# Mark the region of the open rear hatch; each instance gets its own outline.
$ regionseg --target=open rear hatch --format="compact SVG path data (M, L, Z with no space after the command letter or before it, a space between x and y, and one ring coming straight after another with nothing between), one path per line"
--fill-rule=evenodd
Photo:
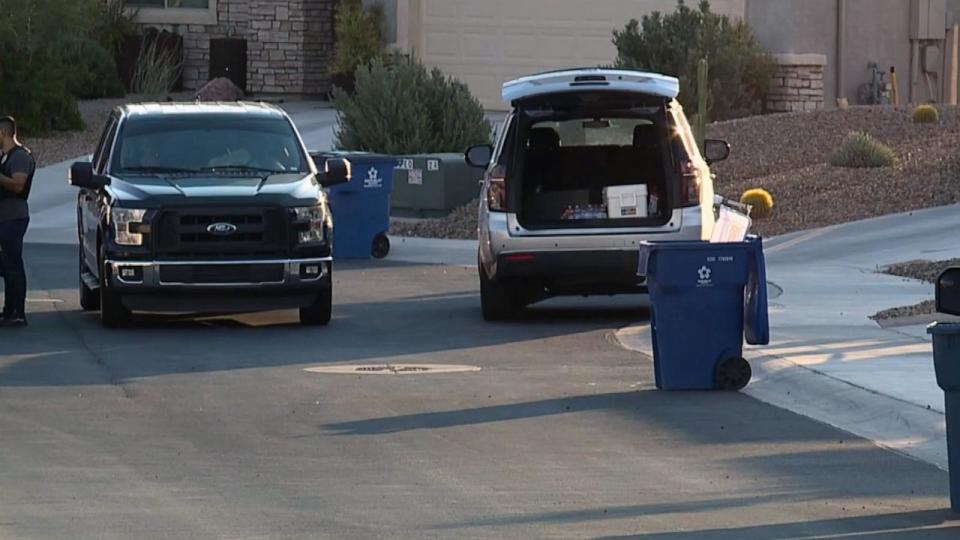
M669 97L632 91L600 90L574 87L562 92L530 95L514 102L517 112L507 144L511 150L507 168L507 196L522 226L527 229L648 228L666 225L672 214L672 189L680 175L672 143L674 130L667 109Z

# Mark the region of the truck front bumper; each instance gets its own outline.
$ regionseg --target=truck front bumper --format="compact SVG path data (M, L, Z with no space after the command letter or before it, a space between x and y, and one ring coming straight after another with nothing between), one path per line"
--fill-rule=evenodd
M172 312L233 312L296 308L310 305L321 291L331 288L332 257L317 258L254 260L153 260L149 261L107 260L110 287L119 294L124 305L132 310Z
M321 258L253 260L166 260L154 261L108 260L110 283L117 291L151 289L188 289L251 288L282 287L307 288L320 285L328 281L332 263L332 257Z

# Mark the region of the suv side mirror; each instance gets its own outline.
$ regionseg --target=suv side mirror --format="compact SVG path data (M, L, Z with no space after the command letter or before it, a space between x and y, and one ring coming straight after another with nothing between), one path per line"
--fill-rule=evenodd
M465 158L468 165L479 168L485 168L489 165L492 158L493 150L492 145L478 145L468 148L465 154Z
M352 177L352 167L349 160L340 158L330 158L325 161L324 170L320 175L319 184L326 187L347 183L351 181Z
M725 160L730 155L730 146L726 141L714 139L704 139L704 149L705 159L708 164Z
M960 268L951 268L946 270L939 276L936 286L936 312L951 315L960 316Z
M109 176L94 174L92 163L85 161L72 163L69 171L68 178L70 185L81 188L94 190L98 190L110 184Z

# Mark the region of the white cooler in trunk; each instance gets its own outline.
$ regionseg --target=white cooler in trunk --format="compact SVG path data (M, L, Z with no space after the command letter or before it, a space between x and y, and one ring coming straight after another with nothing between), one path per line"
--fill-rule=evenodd
M607 207L607 211L609 219L634 218L644 218L648 215L647 211L648 201L647 184L637 185L609 186L604 188L603 195Z

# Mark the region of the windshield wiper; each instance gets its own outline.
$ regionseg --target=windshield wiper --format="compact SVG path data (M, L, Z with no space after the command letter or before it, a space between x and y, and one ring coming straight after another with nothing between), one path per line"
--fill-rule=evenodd
M136 167L126 167L120 170L120 174L131 173L158 174L195 174L202 171L194 169L178 167L158 166L138 166Z
M291 172L292 171L271 169L259 167L243 165L223 165L221 166L210 166L201 168L200 171L207 172L217 172L221 171L226 172L252 172L270 174L282 174Z

